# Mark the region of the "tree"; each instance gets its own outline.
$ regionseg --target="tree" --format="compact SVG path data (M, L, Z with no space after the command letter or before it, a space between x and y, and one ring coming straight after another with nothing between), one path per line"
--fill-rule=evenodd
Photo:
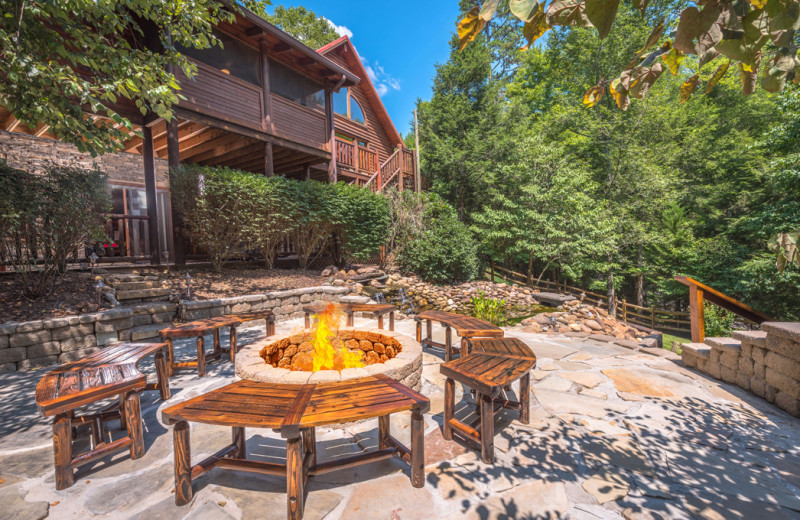
M233 14L217 0L202 0L179 4L163 0L144 2L94 2L87 0L69 0L58 2L35 0L13 0L5 3L4 16L0 17L0 54L3 64L0 85L0 102L16 118L31 129L46 124L55 136L93 154L121 150L122 142L128 138L133 124L119 109L119 102L130 101L144 114L150 112L168 119L172 117L171 106L178 101L178 87L171 65L179 68L191 77L196 67L177 50L176 46L205 48L218 44L210 29L222 20L232 20ZM108 120L93 120L87 113L105 116Z
M278 4L272 14L264 13L264 18L292 36L312 48L317 49L335 40L339 37L332 23L327 19L301 6L285 7Z
M696 68L683 83L681 89L681 102L686 101L701 83L701 66L724 56L706 80L708 91L732 68L738 68L743 94L752 94L758 77L759 68L763 63L760 85L765 91L774 92L782 90L787 82L795 78L795 70L800 66L794 32L800 28L800 4L795 0L769 0L749 2L724 1L685 6L678 17L670 13L653 26L652 31L616 79L602 78L584 94L584 104L592 107L601 99L607 89L620 109L627 109L630 96L642 99L666 68L676 68L685 55L696 55L699 61ZM525 23L523 31L529 46L550 29L556 27L596 27L601 40L606 38L617 20L620 0L553 0L547 6L547 0L507 0L510 11ZM486 0L481 7L474 6L459 23L458 30L461 48L473 41L497 12L501 0ZM633 5L645 16L649 1L633 0ZM674 41L663 38L674 30Z

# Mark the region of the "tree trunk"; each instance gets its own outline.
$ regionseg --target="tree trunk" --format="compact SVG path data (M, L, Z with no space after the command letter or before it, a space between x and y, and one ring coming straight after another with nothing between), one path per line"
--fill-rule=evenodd
M608 312L610 316L616 318L615 292L614 281L614 272L612 264L613 262L613 253L609 253L608 259L609 265L610 263L607 273L607 294Z
M530 286L532 285L533 277L533 271L534 255L532 251L531 251L529 255L529 260L527 268L527 285ZM538 281L537 284L538 286Z
M638 246L637 262L637 266L636 295L637 305L644 306L644 279L643 256L643 244L640 242Z

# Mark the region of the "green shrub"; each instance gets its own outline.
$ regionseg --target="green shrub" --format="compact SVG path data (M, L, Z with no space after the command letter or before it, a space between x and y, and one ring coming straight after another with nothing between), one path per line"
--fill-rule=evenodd
M58 277L65 269L69 257L79 251L90 239L102 237L104 224L111 207L110 196L107 189L105 175L98 170L85 170L80 168L49 166L42 175L35 175L9 167L4 161L0 161L0 260L7 262L14 268L25 296L33 298L49 295L53 290Z
M479 291L477 295L471 298L471 303L473 306L473 315L474 317L486 320L497 326L506 326L506 302L502 299L486 298L484 291Z
M474 239L466 226L458 220L455 210L436 195L424 193L404 196L410 198L419 197L423 199L424 211L421 218L421 227L417 229L407 229L398 234L396 240L400 243L395 246L396 261L404 269L412 271L426 280L439 283L474 279L478 275L479 267Z
M342 256L346 259L353 259L359 261L364 261L374 256L387 241L391 220L389 202L385 196L373 192L367 189L339 182L336 186L337 197L334 203L334 208L338 215L339 228L337 234Z
M269 269L273 268L278 246L296 225L297 204L295 199L294 182L284 177L259 177L257 186L258 200L256 201L254 213L246 226L246 234L252 242L264 256L265 266Z
M704 306L705 332L705 337L728 337L732 335L732 329L735 318L735 314L717 306L706 302Z
M258 213L258 204L261 193L259 176L244 172L226 168L186 165L172 172L171 181L174 203L178 206L191 237L206 250L215 271L220 272L225 262L255 241L252 234L251 222Z

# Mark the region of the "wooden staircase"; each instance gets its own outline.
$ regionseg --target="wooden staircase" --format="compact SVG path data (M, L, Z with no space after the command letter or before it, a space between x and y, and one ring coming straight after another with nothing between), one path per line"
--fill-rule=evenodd
M394 153L384 161L370 179L365 182L364 186L369 188L376 192L382 192L386 187L396 186L399 191L406 189L411 189L415 191L420 191L416 181L414 155L413 151L404 148L402 149L396 149Z

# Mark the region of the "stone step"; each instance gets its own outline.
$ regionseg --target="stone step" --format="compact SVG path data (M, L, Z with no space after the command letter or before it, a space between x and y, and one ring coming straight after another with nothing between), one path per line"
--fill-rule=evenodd
M131 342L154 340L160 340L160 331L170 326L169 322L168 323L154 324L138 326L131 329Z
M116 298L121 302L128 300L136 300L141 301L148 299L166 298L169 294L169 290L164 288L152 288L150 289L144 289L128 291L118 291L116 294Z
M700 358L708 359L712 348L704 343L685 343L681 345L682 354L688 354L693 355Z
M759 346L766 346L766 341L767 333L763 331L734 331L732 335L734 339L738 340L742 343L747 343Z
M726 353L739 354L741 350L741 343L739 340L728 337L705 337L704 343L714 349Z
M139 281L135 282L115 282L110 285L118 292L123 291L136 291L146 289L161 288L160 282L156 281Z
M145 281L145 278L143 276L131 274L115 274L113 275L109 275L105 277L107 281L111 284L122 282L136 282Z

